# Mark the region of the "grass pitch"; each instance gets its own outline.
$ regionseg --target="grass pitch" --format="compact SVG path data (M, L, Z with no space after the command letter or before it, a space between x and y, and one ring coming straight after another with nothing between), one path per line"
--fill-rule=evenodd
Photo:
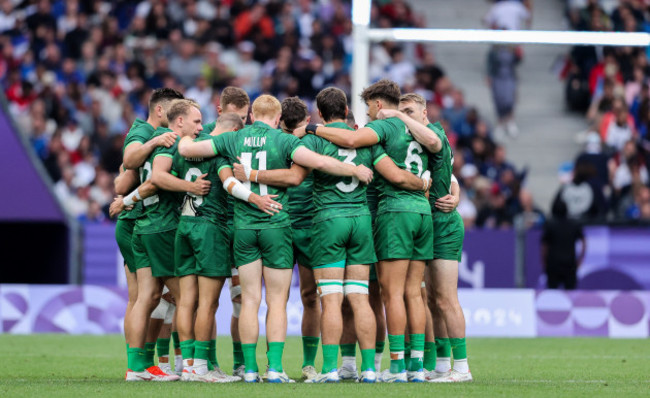
M351 383L320 385L307 385L299 382L291 385L247 385L242 383L213 385L194 383L127 383L123 381L126 364L125 347L121 336L92 336L40 335L24 336L0 335L0 397L87 397L91 396L166 397L197 396L254 398L259 397L329 397L477 397L510 396L515 397L596 396L621 397L650 396L650 346L647 340L567 339L468 339L469 362L475 381L471 383L453 384L388 384L366 385ZM289 338L285 350L284 365L288 375L299 381L302 352L300 338ZM229 338L218 338L218 358L222 368L230 370L232 363L231 344ZM258 359L261 369L266 365L263 349L265 340L261 339L258 349ZM388 365L388 356L385 352L383 368ZM321 362L319 351L317 369Z

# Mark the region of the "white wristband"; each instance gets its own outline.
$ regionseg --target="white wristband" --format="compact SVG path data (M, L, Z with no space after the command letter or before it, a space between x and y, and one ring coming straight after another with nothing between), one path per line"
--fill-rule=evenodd
M424 182L423 187L423 191L426 191L428 187L429 183L428 182L431 178L431 172L428 170L424 171L424 172L421 177L422 178Z
M241 200L247 202L252 192L243 185L240 181L233 177L228 177L223 184L223 188L228 192L234 197Z
M251 166L242 163L242 165L244 169L244 171L246 178L247 181L250 181L250 177L252 169Z
M142 200L142 198L137 188L134 191L123 198L123 202L125 206L131 206L135 204L137 202Z
M454 182L458 184L458 181L456 177L454 177L456 176L452 174L451 177L451 183L455 183Z

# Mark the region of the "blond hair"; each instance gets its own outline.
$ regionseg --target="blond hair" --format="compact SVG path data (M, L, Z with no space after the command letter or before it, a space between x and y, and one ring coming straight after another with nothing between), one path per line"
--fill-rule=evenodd
M401 96L399 100L400 103L407 102L413 102L420 105L424 107L426 107L426 102L425 98L421 95L416 93L409 93Z
M193 107L200 111L200 107L198 103L194 100L190 99L180 99L173 101L167 113L167 118L170 123L176 119L181 116L187 116L189 113L191 108Z
M275 117L281 114L282 110L281 104L278 99L270 95L262 95L253 102L252 107L252 112L255 119L264 118L270 118Z

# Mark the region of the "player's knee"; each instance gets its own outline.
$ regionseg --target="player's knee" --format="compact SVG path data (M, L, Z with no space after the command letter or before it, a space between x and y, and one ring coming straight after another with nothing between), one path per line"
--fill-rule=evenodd
M315 308L318 304L318 294L316 290L317 289L313 289L309 288L311 289L302 289L301 292L301 298L303 306L303 307L308 308Z

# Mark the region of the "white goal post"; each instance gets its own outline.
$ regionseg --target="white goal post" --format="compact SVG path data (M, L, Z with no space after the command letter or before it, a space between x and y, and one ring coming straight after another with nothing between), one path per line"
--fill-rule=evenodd
M369 56L370 43L382 41L413 42L442 42L475 43L530 44L573 45L637 46L650 46L650 33L594 32L562 31L537 31L533 30L517 31L477 29L423 29L415 28L371 29L370 24L371 0L353 0L352 7L353 36L354 44L352 72L352 108L356 121L360 126L365 124L365 106L359 95L368 84Z

